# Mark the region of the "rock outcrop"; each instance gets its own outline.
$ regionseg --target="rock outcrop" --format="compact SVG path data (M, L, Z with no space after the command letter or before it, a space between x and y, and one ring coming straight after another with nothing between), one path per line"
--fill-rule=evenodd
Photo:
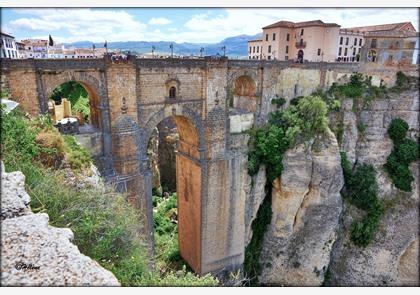
M119 286L119 283L113 274L100 266L97 262L82 254L75 245L70 242L74 239L71 229L51 227L48 223L48 215L44 213L33 214L29 207L30 199L24 188L25 176L20 172L6 173L2 164L2 177L1 188L2 192L1 205L2 228L1 235L1 286Z
M331 248L336 238L342 206L340 191L344 183L340 161L339 148L334 134L329 132L325 136L321 136L307 143L299 145L285 153L283 160L284 169L281 177L274 181L272 195L272 220L264 240L261 264L263 268L259 281L266 285L303 286L318 286L322 283L330 261L330 254Z
M419 285L418 241L419 237L419 162L412 163L410 168L415 179L412 184L413 189L411 193L403 192L395 188L383 168L388 156L391 152L393 145L387 134L387 129L391 120L397 117L404 119L410 127L409 133L412 138L417 138L419 133L419 106L418 91L407 91L400 94L392 94L387 98L373 101L371 105L358 111L349 99L342 104L344 130L341 149L346 152L350 161L359 164L363 163L372 164L377 170L377 179L379 187L379 198L385 202L386 206L385 214L381 218L380 225L373 241L365 248L356 247L349 239L349 228L352 221L360 215L353 206L345 204L342 216L338 239L333 248L331 262L329 271L330 277L326 283L335 286L396 286ZM355 126L364 126L364 128L355 128Z

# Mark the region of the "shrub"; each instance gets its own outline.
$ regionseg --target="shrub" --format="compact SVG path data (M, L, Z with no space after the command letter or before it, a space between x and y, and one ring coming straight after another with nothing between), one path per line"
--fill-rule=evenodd
M406 76L403 72L399 71L396 74L396 81L394 89L397 90L404 90L409 88L409 80L408 76Z
M362 247L366 247L373 239L379 225L380 219L383 213L383 207L377 196L378 192L378 187L376 179L376 169L371 165L362 164L353 171L345 153L341 151L341 163L343 171L345 183L345 189L343 193L344 197L353 205L362 210L365 211L365 216L360 220L354 220L350 227L350 238L355 245Z
M396 188L409 192L412 190L411 183L414 179L409 168L410 163L418 159L419 157L419 145L413 140L406 138L407 132L409 128L408 124L403 120L399 118L395 118L390 124L388 128L388 133L394 144L394 148L388 157L384 167Z
M365 134L364 133L366 130L366 126L363 122L359 122L357 125L357 129L361 134Z
M273 99L272 98L271 103L277 105L279 107L283 106L286 102L286 99L281 97L279 97L281 98L277 97Z
M395 151L395 155L401 163L409 164L419 158L419 145L413 140L406 138L401 143L396 146Z
M247 246L245 250L244 269L245 275L250 279L249 284L253 285L257 284L258 280L258 276L261 271L260 259L263 243L264 235L271 221L272 216L271 201L271 188L269 183L269 187L267 190L265 198L263 202L257 212L257 215L253 222L251 226L253 234L251 240Z
M390 137L394 142L395 143L399 143L405 139L407 132L409 128L408 124L403 120L400 118L396 118L391 121L391 122L388 128L388 134Z
M383 212L382 207L379 205L373 209L369 210L366 215L362 220L356 221L351 224L350 231L350 237L353 242L357 245L362 247L366 247L372 241L374 237L380 222L380 218Z
M62 138L60 134L55 130L51 130L49 131L41 131L36 137L35 142L40 148L39 160L45 165L49 167L59 167L59 166L64 158L64 143Z

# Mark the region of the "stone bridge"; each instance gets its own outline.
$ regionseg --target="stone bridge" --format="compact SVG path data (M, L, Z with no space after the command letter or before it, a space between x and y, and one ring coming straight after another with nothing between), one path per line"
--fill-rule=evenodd
M128 60L116 63L108 59L64 60L3 60L1 65L3 86L9 89L12 99L17 101L31 114L48 112L48 99L55 88L64 82L77 81L85 87L89 95L92 122L100 131L101 148L95 157L103 175L121 190L128 192L130 201L147 217L146 230L153 242L152 191L152 174L147 153L147 146L153 130L165 118L172 117L176 123L180 138L176 161L176 175L179 218L179 240L181 255L196 272L201 274L240 267L244 260L244 253L250 230L251 219L249 215L251 178L247 174L247 147L248 135L243 132L254 124L263 123L272 109L271 99L277 96L290 99L297 96L308 95L318 88L323 88L359 69L355 64L318 63L296 64L288 62L215 59L139 59L129 56Z

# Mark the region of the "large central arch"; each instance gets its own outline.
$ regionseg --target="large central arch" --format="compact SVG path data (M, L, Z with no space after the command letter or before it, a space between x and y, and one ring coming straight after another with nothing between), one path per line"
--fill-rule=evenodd
M179 135L178 149L176 155L176 176L178 219L178 234L180 254L195 272L200 273L201 269L202 213L202 193L204 153L202 152L204 143L204 138L201 120L193 111L185 107L179 106L167 106L155 114L148 122L144 128L144 136L143 143L148 143L152 134L152 130L161 122L167 118L171 117L174 121L177 127ZM149 227L150 239L153 240L153 235L154 231L153 227L152 196L152 187L150 179L143 179L144 186L143 197L146 204L147 216ZM144 145L139 149L142 157L146 163L143 168L145 170L140 173L141 177L148 178L152 175L150 161L147 156L147 149Z

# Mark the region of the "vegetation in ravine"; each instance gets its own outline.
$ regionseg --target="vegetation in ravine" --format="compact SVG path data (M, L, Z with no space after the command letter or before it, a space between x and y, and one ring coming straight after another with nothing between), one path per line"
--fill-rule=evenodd
M174 207L174 195L167 200L160 200L156 214L156 265L164 265L165 271L160 273L161 269L149 270L150 260L139 226L144 223L140 215L126 200L126 196L115 192L114 189L106 186L77 188L69 184L63 167L62 162L74 167L73 172L83 174L90 165L91 160L88 156L88 152L78 145L73 137L68 135L64 138L54 129L47 117L30 118L17 109L7 114L2 113L1 136L1 159L4 163L7 171L22 171L26 177L26 189L31 197L31 207L34 212L45 212L49 214L51 225L59 227L68 227L72 229L75 237L74 242L82 253L96 260L104 267L112 271L123 286L213 286L218 284L217 280L210 276L198 277L184 267L178 271L172 271L169 264L178 259L175 233L173 225L168 225L166 213Z
M379 226L380 218L384 212L383 206L378 197L378 186L376 178L376 169L371 165L363 164L356 167L354 171L344 152L341 152L341 163L343 171L345 183L345 187L342 193L345 199L351 204L364 211L364 216L362 219L353 221L350 227L350 238L355 245L365 247L372 241Z
M266 196L257 213L257 216L252 224L253 236L245 251L244 271L249 280L249 285L254 285L258 284L258 276L261 270L260 260L263 238L271 219L271 197L272 181L281 175L283 168L282 160L286 150L294 146L298 143L306 140L317 134L324 133L328 128L328 117L327 119L328 108L325 102L318 96L301 97L293 103L285 110L278 110L270 114L268 123L258 128L250 130L250 149L248 155L248 173L252 176L258 172L260 165L265 165L267 178Z
M414 178L409 168L410 163L419 159L419 144L415 141L407 137L407 133L409 128L408 124L400 118L393 119L388 128L388 134L392 141L393 141L394 147L391 153L388 157L384 167L395 186L402 191L410 192L412 189L411 184Z

